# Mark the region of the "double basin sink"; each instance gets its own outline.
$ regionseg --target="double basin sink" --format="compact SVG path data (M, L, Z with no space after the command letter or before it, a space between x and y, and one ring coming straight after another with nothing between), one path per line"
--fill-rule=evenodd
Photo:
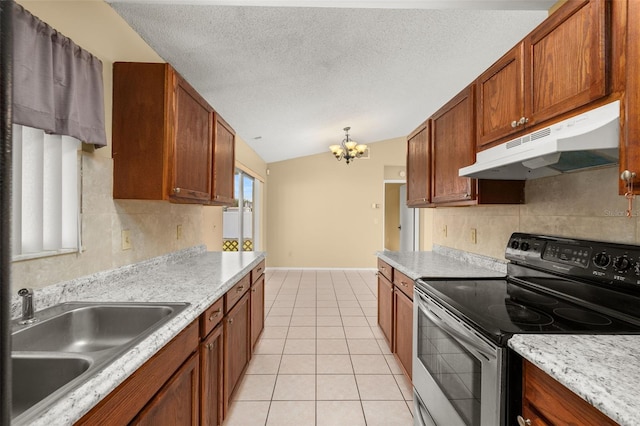
M93 303L71 302L60 304L36 313L37 322L27 325L20 325L17 320L13 322L12 343L12 424L27 424L70 391L88 380L106 366L157 330L187 307L188 303Z

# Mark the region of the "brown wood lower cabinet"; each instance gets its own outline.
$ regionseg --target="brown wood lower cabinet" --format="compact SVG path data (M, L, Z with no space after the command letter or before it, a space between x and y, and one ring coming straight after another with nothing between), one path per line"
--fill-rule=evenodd
M523 366L523 407L522 416L525 421L529 420L531 425L559 426L564 425L604 426L618 424L537 367L525 360Z
M200 387L201 393L200 416L200 424L206 426L217 426L221 425L224 417L223 388L224 349L223 342L223 325L219 324L200 344Z
M250 359L250 324L249 293L248 291L228 313L224 320L224 399L225 413L227 412L231 397Z
M393 350L396 357L404 371L406 376L411 380L412 374L412 362L413 352L412 348L413 334L413 301L399 289L395 287L393 295L394 317L394 328L393 332L394 340Z
M391 350L393 351L393 285L382 273L378 273L378 323Z
M263 273L251 286L250 304L251 306L251 351L253 352L259 336L264 328L264 301L265 291L264 287L265 283L265 277Z
M197 351L198 343L198 321L191 322L191 324L105 398L88 413L76 423L80 425L121 425L130 423L150 402L157 406L153 410L163 410L162 406L164 402L171 403L166 397L160 401L154 399L158 392L162 392L175 380L182 381L176 377L187 374L181 367L192 361L190 356ZM195 392L188 390L190 398L198 395L197 388ZM193 369L186 367L191 376ZM174 410L168 405L167 410ZM182 382L175 386L183 386ZM197 361L195 367L197 372ZM185 362L188 357L189 361Z
M199 424L199 359L198 354L194 353L162 388L159 392L145 407L131 423L131 425L142 426L174 425L195 426Z
M252 345L252 335L257 339L264 325L264 262L256 268L257 274L252 286L256 291L248 291L249 274L230 289L225 296L212 304L199 318L195 320L75 424L79 425L193 425L220 426L225 418L232 395L241 379L251 357Z

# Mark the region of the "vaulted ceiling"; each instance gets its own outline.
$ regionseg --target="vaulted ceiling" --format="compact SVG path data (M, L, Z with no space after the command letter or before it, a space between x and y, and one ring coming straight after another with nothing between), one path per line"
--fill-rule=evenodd
M369 143L406 135L507 51L543 20L554 1L541 0L527 1L512 0L368 1L241 0L219 1L109 0L112 6L164 60L170 63L196 88L250 146L268 163L324 152L330 144L339 143L344 137L343 127L350 126L352 138L361 143Z

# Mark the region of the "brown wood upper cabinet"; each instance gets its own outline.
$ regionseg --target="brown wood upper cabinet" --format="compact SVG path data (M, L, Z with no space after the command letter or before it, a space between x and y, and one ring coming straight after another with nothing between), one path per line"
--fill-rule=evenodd
M234 184L235 162L235 132L222 118L218 113L214 113L213 163L212 172L212 183L211 200L210 204L215 205L232 205L234 201Z
M469 201L475 199L475 186L470 178L457 176L459 169L473 163L475 159L475 138L474 113L475 108L474 99L474 86L470 85L462 91L446 104L431 117L431 137L433 149L432 162L433 173L432 190L432 199L434 203L443 203L457 201Z
M620 166L620 172L627 170L637 173L634 182L634 193L639 194L640 190L640 148L640 106L640 46L639 42L640 38L640 2L636 1L625 2L627 8L627 24L625 28L627 41L626 48L626 87L623 110L626 117L622 138L627 143L621 145ZM619 194L625 194L628 190L624 181L620 180Z
M412 207L423 207L428 206L431 202L431 169L430 158L431 154L430 149L430 122L428 119L409 135L407 139L407 160L406 164L407 178L407 206Z
M167 200L178 203L230 204L233 196L234 131L215 114L213 109L169 64L116 62L114 66L113 87L113 144L114 178L113 195L115 199Z
M534 30L520 43L508 52L477 79L478 112L477 119L477 142L479 149L487 149L494 142L524 129L580 107L607 95L607 45L606 0L586 1L568 1Z
M458 176L458 170L473 163L475 159L476 145L474 84L466 88L447 103L409 136L407 148L407 205L411 207L431 207L439 205L516 204L524 202L524 181L479 180Z

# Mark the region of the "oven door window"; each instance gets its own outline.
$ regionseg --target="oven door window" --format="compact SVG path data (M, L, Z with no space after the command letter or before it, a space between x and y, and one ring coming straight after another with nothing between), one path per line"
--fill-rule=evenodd
M440 388L467 425L474 426L481 426L481 389L482 363L445 331L438 327L422 313L418 317L418 330L417 357L429 372Z

